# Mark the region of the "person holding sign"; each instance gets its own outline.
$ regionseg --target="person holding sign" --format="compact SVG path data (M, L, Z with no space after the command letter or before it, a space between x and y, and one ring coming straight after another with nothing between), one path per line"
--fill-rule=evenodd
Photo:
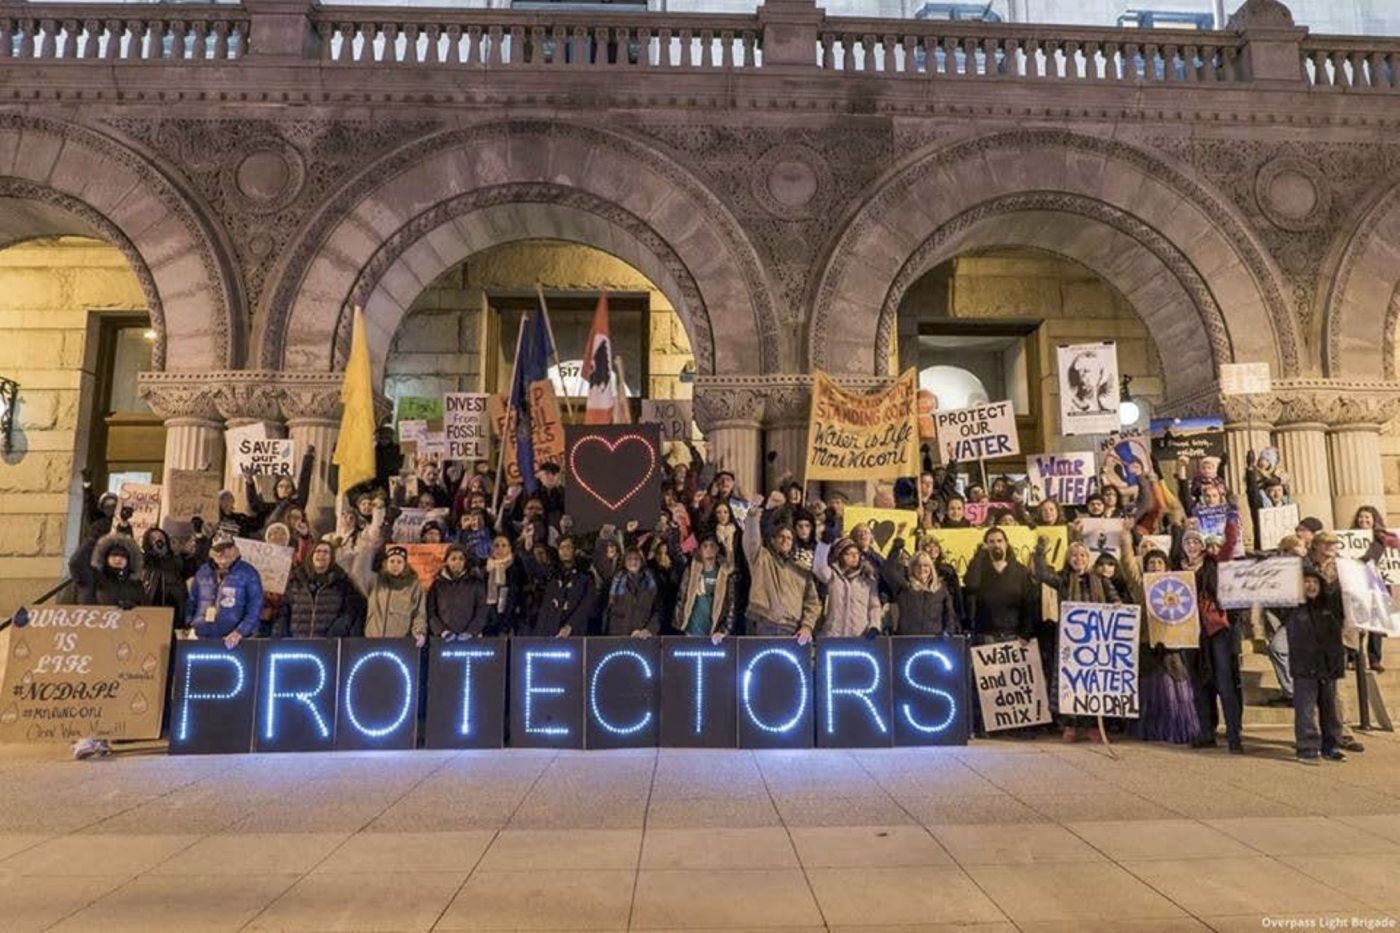
M270 502L263 501L258 490L255 475L246 476L246 493L250 511L258 527L264 528L275 522L286 522L286 511L293 507L304 510L307 504L315 458L315 447L308 444L295 482L290 476L278 476L274 485L274 499Z
M1288 618L1289 664L1294 686L1295 738L1297 759L1304 764L1317 764L1320 758L1336 761L1346 760L1343 750L1343 726L1338 699L1337 683L1345 674L1345 651L1342 641L1344 623L1340 594L1326 593L1326 580L1317 569L1309 567L1304 570L1304 604L1294 609Z
M1197 708L1203 735L1192 747L1207 748L1216 747L1217 697L1225 720L1228 746L1231 753L1242 754L1242 704L1239 669L1239 646L1226 611L1220 607L1217 594L1218 563L1231 558L1239 533L1238 513L1231 507L1227 518L1224 540L1212 539L1209 544L1196 529L1185 531L1179 539L1177 569L1193 571L1196 575L1198 608L1201 630L1201 648L1194 673Z
M1151 625L1144 624L1138 736L1147 741L1161 741L1184 745L1195 743L1200 737L1201 728L1189 669L1182 650L1165 648L1162 644L1150 644ZM1170 571L1170 562L1167 554L1160 550L1148 550L1143 559L1142 570L1147 574L1164 574ZM1148 617L1150 613L1142 576L1129 574L1129 583L1134 598L1143 608L1143 618ZM1187 589L1183 600L1178 604L1184 609L1186 601L1194 602L1191 590ZM1134 559L1131 548L1124 548L1125 564Z
M746 517L742 542L749 569L750 583L746 616L747 633L754 636L795 637L800 645L809 644L821 611L821 605L812 575L795 562L794 555L794 536L791 527L778 527L767 542L763 542L760 531L764 502L763 496L754 496Z
M226 647L232 648L256 632L264 600L261 579L256 569L241 559L233 537L220 533L211 543L210 560L195 574L186 622L194 627L196 638L222 639Z
M1378 561L1386 548L1400 548L1400 537L1388 532L1379 510L1372 506L1362 506L1356 510L1351 528L1361 530L1370 529L1380 546L1373 544L1371 552L1367 556L1367 560ZM1385 636L1382 632L1367 632L1366 638L1369 669L1381 674L1385 669L1382 662L1383 647Z

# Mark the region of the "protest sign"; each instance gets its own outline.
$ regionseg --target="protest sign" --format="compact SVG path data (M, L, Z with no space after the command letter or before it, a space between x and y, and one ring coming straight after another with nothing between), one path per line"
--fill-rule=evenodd
M1046 557L1047 565L1056 570L1062 569L1065 564L1068 540L1066 526L1034 528L1018 525L999 528L1006 536L1012 552L1020 563L1029 566L1039 537L1043 536L1048 539ZM932 532L942 547L944 561L953 566L961 578L965 576L967 569L988 530L980 528L939 529Z
M594 531L606 523L622 527L629 521L635 520L649 527L656 522L661 509L662 463L659 444L659 426L654 424L630 425L570 425L566 427L568 483L565 488L565 507L579 531Z
M1066 602L1061 607L1058 641L1059 712L1063 715L1071 715L1135 718L1139 717L1139 650L1140 606Z
M433 544L411 543L406 545L408 566L413 570L425 592L430 588L443 566L448 544Z
M406 421L422 421L436 424L435 429L439 429L444 419L445 410L442 398L403 396L395 400L394 421L396 425Z
M821 371L814 373L807 447L807 479L850 480L888 479L917 476L920 469L917 421L917 374L911 367L903 373L889 389L873 395L864 395L847 391Z
M1229 513L1229 507L1225 505L1217 506L1197 506L1193 513L1196 523L1196 528L1204 538L1215 538L1223 541L1226 535Z
M446 393L444 397L444 432L446 443L445 457L449 460L475 462L489 459L489 428L486 415L489 395L485 393Z
M1223 419L1217 418L1180 418L1151 420L1150 427L1153 457L1160 461L1176 460L1183 456L1193 459L1205 457L1223 458L1225 454L1225 443Z
M1121 557L1121 545L1123 530L1121 519L1095 518L1085 516L1077 520L1081 533L1083 542L1096 559L1099 554L1107 553L1115 557Z
M1038 642L1033 639L1027 643L1016 641L972 647L971 652L975 683L980 703L984 728L989 732L1048 723L1052 720L1046 688L1042 677Z
M1148 628L1148 644L1161 645L1169 649L1194 649L1199 647L1199 612L1195 573L1190 571L1144 573L1143 582Z
M1003 642L999 644L983 644L972 648L973 681L977 684L977 698L981 703L981 720L988 733L1023 726L1039 726L1050 721L1050 698L1046 694L1046 685L1040 674L1040 645L1033 639L1028 642Z
M1092 452L1046 453L1033 455L1027 458L1027 477L1029 485L1028 502L1033 505L1049 498L1063 505L1083 505L1089 495L1098 491L1099 481L1096 471L1095 457Z
M1298 504L1294 503L1276 507L1259 509L1257 513L1260 546L1265 549L1275 549L1284 537L1293 535L1300 521Z
M993 404L936 412L935 417L939 448L943 464L1015 456L1020 451L1013 404L1009 401L1002 401Z
M1383 580L1390 586L1400 585L1400 551L1388 547L1376 561L1377 568Z
M119 497L119 507L132 509L130 521L133 536L139 544L146 530L159 526L162 502L162 487L156 484L124 483L121 487Z
M1256 363L1222 363L1219 372L1219 389L1222 396L1262 394L1272 391L1270 368L1266 361Z
M844 511L842 533L849 537L853 529L862 524L868 525L871 529L877 549L882 556L888 556L896 540L902 538L905 543L904 552L910 553L915 548L915 535L918 525L918 512L910 510L886 509L861 506L847 506Z
M685 442L691 438L692 404L691 400L644 399L641 403L641 423L657 423L661 429L660 435L663 442Z
M160 736L171 635L173 610L163 607L142 607L124 611L118 608L59 605L37 605L17 611L9 640L0 707L0 742L72 742L83 738L114 739L154 739Z
M1120 392L1115 342L1107 341L1101 343L1070 345L1062 345L1057 348L1058 375L1061 417L1061 434L1068 436L1114 433L1121 429L1119 414Z
M167 475L164 519L166 532L176 537L192 533L190 525L191 519L197 517L212 527L219 519L219 497L222 486L222 476L216 471L168 470Z
M966 502L964 506L964 516L971 524L981 527L988 527L996 524L1001 515L1006 514L1016 515L1016 503L1001 501L997 502L989 501Z
M1400 614L1389 590L1376 568L1370 563L1348 558L1339 558L1336 562L1338 581L1341 590L1344 619L1348 627L1393 637L1400 636Z
M1122 502L1127 506L1135 505L1140 490L1148 487L1156 479L1156 469L1152 460L1148 439L1140 434L1114 435L1101 443L1100 472L1101 487L1111 486L1118 490Z
M931 390L919 389L916 396L917 420L918 435L921 441L936 441L936 427L934 417L937 407L937 398Z
M1294 607L1303 602L1301 557L1283 556L1256 561L1239 559L1220 562L1217 566L1217 600L1223 609L1242 609L1257 605L1265 607Z
M295 442L289 439L267 439L241 438L234 447L228 448L236 471L239 476L257 476L294 477L294 466Z
M234 462L236 475L244 475L237 465L236 451L240 448L245 441L263 441L268 438L267 429L267 422L261 421L254 422L225 430L225 449L229 456Z
M420 542L422 527L430 521L437 521L447 528L449 510L445 508L410 508L401 510L393 525L392 532L392 542L403 544L415 544Z
M416 446L428 434L428 421L416 420L404 420L397 423L398 433L398 439L401 445L412 444Z
M1170 557L1172 549L1172 535L1146 535L1142 537L1139 554L1144 555L1153 550L1157 550Z
M258 571L264 592L275 595L282 595L285 591L292 567L294 555L293 548L247 538L235 537L234 541L241 559Z
M531 431L531 443L535 467L550 463L563 467L565 458L565 432L558 400L552 382L546 379L530 382L526 389ZM488 400L487 409L494 436L503 444L506 469L506 482L517 485L522 480L517 461L517 446L515 440L516 413L508 408L508 396L494 393Z
M1346 529L1334 531L1340 542L1337 556L1357 560L1361 560L1368 554L1372 547L1374 539L1374 529Z

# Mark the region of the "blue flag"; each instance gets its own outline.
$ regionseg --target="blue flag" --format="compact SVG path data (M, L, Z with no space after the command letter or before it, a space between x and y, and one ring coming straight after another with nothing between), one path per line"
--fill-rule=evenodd
M537 303L536 309L525 313L508 406L508 419L513 412L515 419L516 460L526 492L533 493L537 487L533 445L533 421L530 406L529 385L534 382L548 379L548 365L555 352L547 322L547 313L542 303Z

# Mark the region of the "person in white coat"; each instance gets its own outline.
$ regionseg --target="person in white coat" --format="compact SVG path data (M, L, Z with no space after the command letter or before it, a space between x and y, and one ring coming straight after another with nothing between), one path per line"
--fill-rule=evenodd
M818 545L813 565L815 578L827 587L825 619L820 633L828 637L875 637L881 633L881 605L879 597L879 581L873 568L863 559L859 546L850 538L842 538L830 546Z

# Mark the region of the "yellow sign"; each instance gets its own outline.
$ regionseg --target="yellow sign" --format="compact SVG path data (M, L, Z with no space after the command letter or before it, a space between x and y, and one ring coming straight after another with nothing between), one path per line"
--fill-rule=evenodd
M1066 527L1050 526L1036 528L1020 525L999 526L997 530L1005 533L1012 551L1019 562L1027 566L1031 565L1038 538L1045 535L1049 540L1046 553L1047 564L1055 570L1062 569L1066 561L1068 540ZM942 546L944 560L955 568L960 578L965 576L968 566L989 529L979 528L962 529L938 529L930 532Z
M855 394L844 389L819 370L814 375L807 450L807 479L848 480L891 479L917 476L920 468L916 370L910 368L886 391L873 395Z
M862 506L847 506L844 511L843 526L844 534L849 537L853 529L862 524L868 525L873 533L876 547L882 556L888 556L896 540L904 538L906 553L912 551L916 545L915 534L918 524L918 513L910 510L885 509Z

